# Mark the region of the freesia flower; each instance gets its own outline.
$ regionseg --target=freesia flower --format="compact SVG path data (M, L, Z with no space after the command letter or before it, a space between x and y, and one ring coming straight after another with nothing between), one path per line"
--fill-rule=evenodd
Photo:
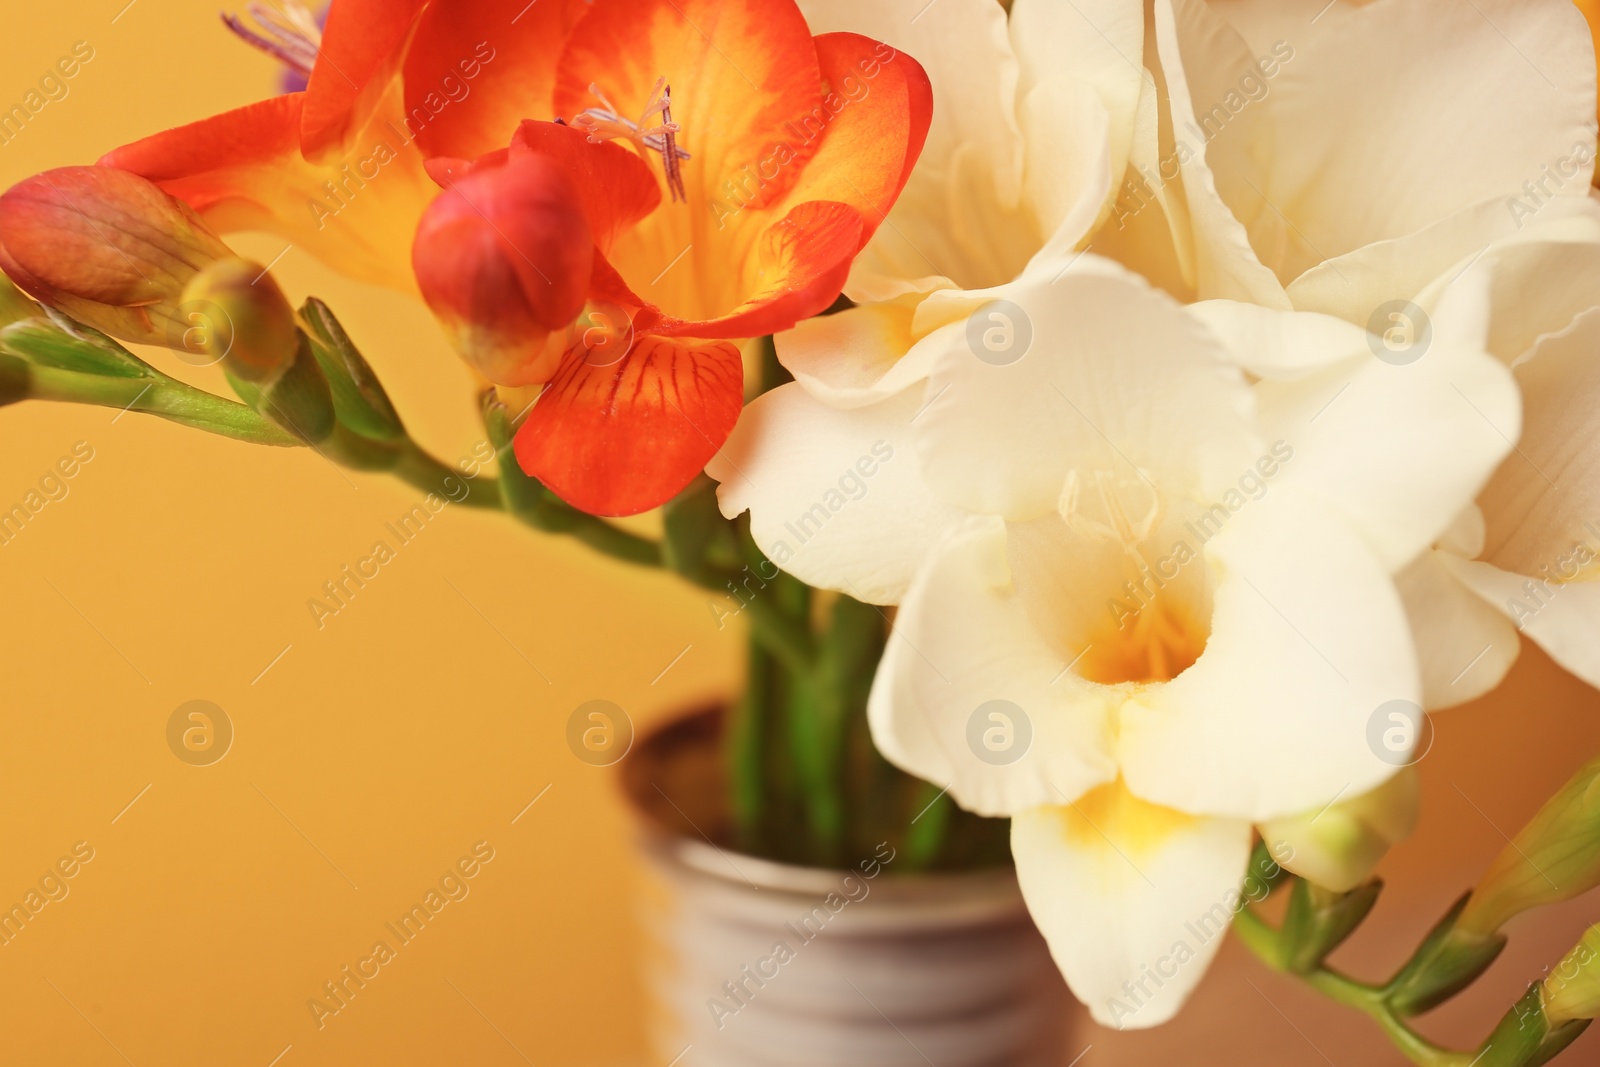
M662 503L691 479L728 436L743 398L738 340L786 329L835 301L854 257L890 208L921 148L931 109L926 77L911 57L854 33L813 36L792 0L551 0L537 4L456 0L335 0L306 89L120 148L102 162L154 178L222 228L272 229L358 277L412 289L412 262L423 292L470 363L497 385L548 384L517 435L521 467L577 506L596 513L630 514ZM602 317L627 342L598 358L583 340Z
M1381 787L1397 770L1370 733L1392 702L1421 703L1421 677L1395 575L1442 534L1512 446L1519 415L1512 375L1484 349L1483 271L1467 271L1447 293L1427 358L1403 365L1378 359L1367 331L1332 318L1217 300L1185 309L1107 261L1087 255L1053 284L1046 276L1009 290L1033 337L1021 357L996 363L960 322L935 332L927 387L843 412L790 385L757 399L748 412L759 433L740 432L713 466L726 514L751 509L751 531L773 560L816 583L901 606L869 707L876 743L893 762L944 787L968 809L1013 817L1013 851L1029 906L1072 988L1103 1023L1146 1027L1170 1017L1202 973L1238 903L1254 825L1304 816Z

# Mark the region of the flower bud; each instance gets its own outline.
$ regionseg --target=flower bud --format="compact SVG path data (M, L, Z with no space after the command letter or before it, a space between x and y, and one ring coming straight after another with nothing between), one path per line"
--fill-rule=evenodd
M499 165L476 167L449 184L424 213L413 248L413 266L423 297L445 328L460 355L492 383L521 387L550 380L567 345L567 328L584 306L594 254L592 237L575 187L561 168L544 156L524 153Z
M1420 780L1414 768L1404 768L1380 787L1362 795L1332 804L1323 809L1268 821L1259 827L1262 837L1284 867L1320 887L1344 894L1364 882L1391 846L1409 837L1415 830L1420 808Z
M1592 1019L1600 1015L1600 924L1589 928L1574 948L1547 974L1542 983L1541 994L1545 1017L1553 1024L1576 1019Z
M0 196L0 267L19 287L42 302L121 340L168 346L174 331L183 332L177 305L187 284L202 267L232 254L188 206L142 177L112 168L95 166L54 169L24 180Z
M209 358L208 362L222 361L230 373L244 380L261 383L273 381L295 357L300 341L293 309L273 278L259 265L235 256L211 263L193 277L183 291L180 311L187 325L175 339L180 350Z
M1512 917L1532 908L1575 898L1600 884L1600 759L1586 765L1552 797L1497 857L1475 889L1458 925L1464 930L1486 935L1499 929Z

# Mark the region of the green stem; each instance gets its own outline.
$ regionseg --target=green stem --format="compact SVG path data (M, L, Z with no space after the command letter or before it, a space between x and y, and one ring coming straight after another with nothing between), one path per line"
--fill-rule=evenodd
M1323 965L1299 976L1314 989L1338 1003L1362 1012L1378 1024L1398 1049L1419 1067L1468 1067L1472 1061L1469 1054L1436 1046L1411 1029L1388 1005L1382 989L1363 984ZM1273 970L1284 972L1284 952L1279 940L1279 933L1248 906L1237 912L1233 927L1241 943Z
M467 494L457 502L467 506L499 510L504 504L498 479L470 478L432 456L408 437L403 441L399 459L392 469L392 474L411 485L429 492L453 497L452 486L465 485Z
M170 379L138 377L119 377L82 373L49 366L28 365L28 398L96 405L146 413L243 442L274 446L300 446L303 442L244 404L236 403Z

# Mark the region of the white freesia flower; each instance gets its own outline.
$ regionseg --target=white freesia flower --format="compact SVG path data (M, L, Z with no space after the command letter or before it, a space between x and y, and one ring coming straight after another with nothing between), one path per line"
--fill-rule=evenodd
M947 787L965 808L1014 818L1013 849L1025 895L1070 985L1104 1023L1153 1025L1174 1013L1220 943L1202 917L1236 906L1254 823L1303 814L1381 786L1396 770L1373 749L1368 726L1380 706L1423 696L1408 621L1392 576L1440 537L1511 447L1519 412L1512 375L1483 349L1483 271L1469 271L1440 298L1440 320L1426 357L1404 366L1378 360L1367 332L1333 318L1217 301L1189 311L1113 264L1090 255L1054 283L1041 277L1010 290L1034 337L1022 358L995 365L955 326L938 331L926 390L843 412L790 385L756 400L750 411L764 431L739 435L714 467L726 512L751 506L754 535L781 566L806 556L808 580L859 595L893 592L904 572L911 578L868 708L879 748L898 765ZM808 552L820 502L829 551ZM1294 367L1293 380L1251 379L1273 367ZM827 497L860 485L832 510Z
M1008 22L990 0L802 0L815 29L866 32L920 57L934 85L937 113L924 158L846 287L858 306L781 335L777 352L797 380L749 404L725 452L710 465L727 515L749 510L753 536L774 561L807 582L902 607L869 706L877 745L899 766L946 787L965 808L1013 818L1013 850L1029 904L1073 990L1108 1024L1145 1027L1168 1019L1200 978L1238 904L1253 825L1305 874L1353 885L1414 819L1415 794L1377 738L1386 705L1443 704L1497 681L1517 649L1500 603L1595 515L1590 461L1573 430L1594 406L1594 361L1582 361L1596 288L1575 266L1593 218L1595 60L1581 18L1565 0L1382 0L1357 7L1338 0L1152 0L1016 0ZM1593 664L1593 589L1568 582L1522 625L1566 664ZM1522 459L1550 467L1566 498L1529 485ZM1517 382L1529 393L1530 434L1510 457L1521 430Z

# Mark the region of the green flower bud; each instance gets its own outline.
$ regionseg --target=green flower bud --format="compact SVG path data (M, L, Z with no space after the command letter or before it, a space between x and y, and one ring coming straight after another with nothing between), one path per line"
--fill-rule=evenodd
M1532 908L1569 900L1600 885L1600 759L1585 765L1538 813L1497 857L1476 888L1458 923L1461 930L1487 935L1501 928L1512 917Z
M1600 924L1588 929L1578 943L1552 970L1541 983L1541 997L1546 1018L1555 1023L1578 1019L1592 1019L1600 1015Z
M1407 767L1376 789L1315 811L1268 821L1259 827L1263 839L1286 869L1323 888L1345 894L1365 882L1389 848L1414 833L1420 806L1420 780L1414 768Z
M234 256L211 263L198 272L186 285L179 311L188 326L173 339L186 351L209 362L223 361L228 372L237 378L266 385L276 380L293 361L300 344L294 311L275 281L260 265Z

